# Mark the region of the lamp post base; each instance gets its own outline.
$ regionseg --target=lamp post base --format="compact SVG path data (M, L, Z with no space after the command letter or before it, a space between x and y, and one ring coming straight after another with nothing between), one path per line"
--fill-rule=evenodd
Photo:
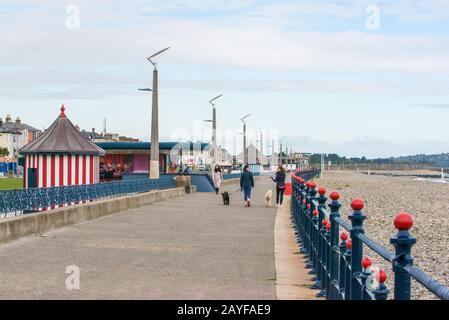
M159 169L159 161L150 161L150 179L158 179L160 178Z

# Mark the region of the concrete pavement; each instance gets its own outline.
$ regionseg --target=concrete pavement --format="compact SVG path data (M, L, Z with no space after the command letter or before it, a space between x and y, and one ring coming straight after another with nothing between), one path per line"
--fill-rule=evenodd
M0 299L200 299L276 299L275 283L276 277L274 257L274 222L276 209L264 207L264 193L274 185L268 178L256 181L252 208L243 208L243 195L238 190L237 184L222 188L231 191L231 207L222 206L221 196L209 193L196 193L108 216L91 221L48 232L40 236L24 238L0 246ZM68 290L66 286L66 269L70 264L80 268L80 289Z

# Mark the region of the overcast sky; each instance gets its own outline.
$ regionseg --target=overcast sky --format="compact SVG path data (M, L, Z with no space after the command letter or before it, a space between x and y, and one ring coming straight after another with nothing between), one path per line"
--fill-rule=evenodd
M157 59L160 76L160 128L163 141L176 138L176 133L189 132L202 121L211 117L209 99L220 93L225 94L217 106L220 131L241 129L240 117L251 112L248 125L253 133L262 128L275 131L296 151L313 152L335 152L349 156L393 156L420 153L449 152L449 0L399 0L395 1L357 0L287 0L283 1L259 0L191 0L187 1L159 0L82 0L60 1L1 0L0 5L0 116L20 116L24 122L39 128L48 127L57 115L61 102L66 105L67 113L73 122L88 130L94 127L101 132L105 116L109 131L149 140L151 97L136 88L151 87L152 68L146 57L168 45L172 48ZM224 142L229 149L239 148L241 135L236 143ZM204 136L209 124L204 124Z

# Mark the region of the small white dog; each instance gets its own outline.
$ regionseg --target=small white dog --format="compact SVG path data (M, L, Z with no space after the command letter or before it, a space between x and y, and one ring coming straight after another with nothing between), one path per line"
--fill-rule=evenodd
M265 206L267 207L271 207L272 205L272 197L273 193L271 189L267 191L265 195Z

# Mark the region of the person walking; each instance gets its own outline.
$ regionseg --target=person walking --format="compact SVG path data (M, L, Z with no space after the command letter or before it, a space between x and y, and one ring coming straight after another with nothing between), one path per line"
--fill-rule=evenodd
M217 195L218 195L221 184L224 179L223 176L221 168L217 165L216 165L213 173L213 177L214 187Z
M249 166L246 164L240 178L240 185L241 189L244 193L244 197L245 207L250 207L251 195L252 188L254 187L254 180L253 175L249 170Z
M286 178L286 176L285 169L281 166L279 166L276 173L275 177L271 177L271 178L276 184L276 202L278 209L283 203L283 199L286 186L285 182Z

